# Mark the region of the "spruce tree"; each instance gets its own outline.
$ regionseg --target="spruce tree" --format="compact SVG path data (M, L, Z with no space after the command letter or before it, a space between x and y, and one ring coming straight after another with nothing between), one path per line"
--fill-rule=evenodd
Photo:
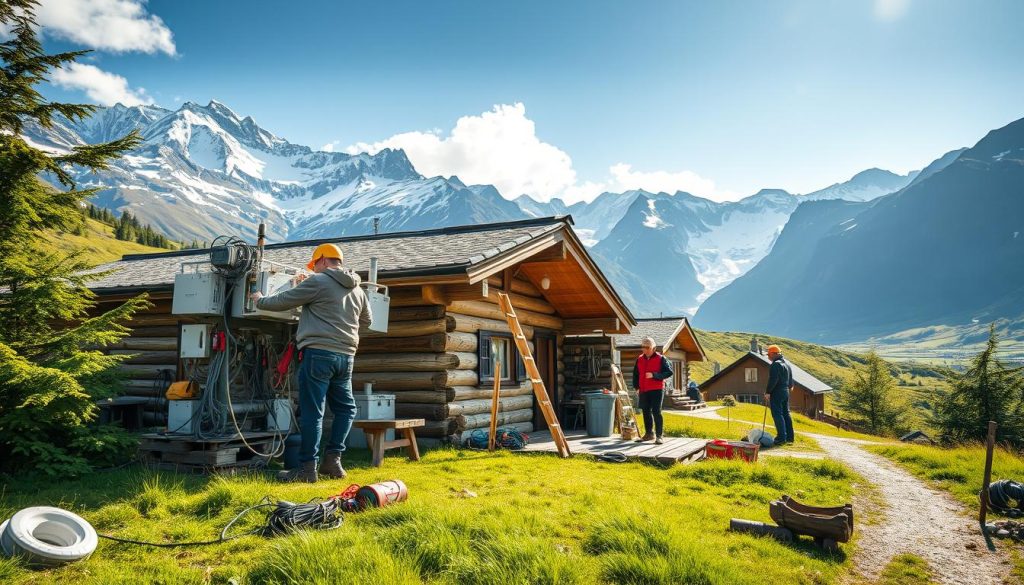
M874 434L891 435L902 431L909 414L909 408L904 397L900 396L887 363L872 350L866 357L865 366L856 368L854 380L842 386L837 401L846 416L855 424Z
M26 122L48 128L61 117L77 121L93 113L95 106L47 102L35 88L53 69L71 63L86 52L78 51L48 55L43 52L35 19L36 0L4 0L0 2L0 26L9 31L8 40L0 44L0 470L34 469L54 474L77 473L89 470L89 459L102 460L111 448L129 445L123 436L86 426L96 415L95 400L117 391L113 371L122 358L105 355L96 349L120 339L129 331L121 323L147 302L138 297L109 312L94 315L95 297L86 287L90 277L82 274L89 267L77 250L49 251L43 244L45 230L72 231L84 221L80 207L94 191L77 189L69 171L73 165L102 171L113 158L140 143L136 132L108 143L75 147L59 156L34 148L21 137ZM44 173L56 179L64 189L53 188L38 177Z
M951 388L937 398L932 423L939 431L940 440L947 443L958 443L984 440L987 435L988 421L997 421L997 440L1020 446L1024 445L1024 369L1009 367L998 359L997 353L999 340L993 324L984 350L972 359L968 368L962 373L951 372L946 376Z

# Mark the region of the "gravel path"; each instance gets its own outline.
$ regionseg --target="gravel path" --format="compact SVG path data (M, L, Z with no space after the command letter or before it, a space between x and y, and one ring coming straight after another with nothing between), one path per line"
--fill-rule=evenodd
M909 473L883 457L866 451L850 440L820 435L812 435L831 456L847 465L876 487L884 503L883 517L874 519L871 523L858 522L856 528L858 535L854 564L860 575L874 580L894 556L903 553L913 553L928 562L938 583L966 585L996 584L1008 582L1011 565L1005 554L989 552L978 528L977 521L966 515L962 506L947 494L930 488ZM870 509L878 503L861 494L854 508Z
M877 512L867 523L863 513L856 524L857 546L853 561L860 576L873 582L896 554L911 553L927 560L936 582L953 585L994 585L1011 582L1010 571L1012 566L1001 543L997 544L1001 551L994 553L989 551L978 527L976 518L969 516L963 506L949 495L929 487L920 480L887 459L862 448L868 441L805 433L816 440L829 456L845 464L875 487L879 498L863 493L855 494L855 509ZM692 415L702 418L725 418L711 410ZM764 454L787 455L786 451L765 450Z

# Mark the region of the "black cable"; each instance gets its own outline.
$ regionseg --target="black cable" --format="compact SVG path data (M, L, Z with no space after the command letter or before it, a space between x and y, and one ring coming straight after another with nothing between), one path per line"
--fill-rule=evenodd
M611 451L609 452L601 453L595 456L600 461L611 463L623 463L628 460L627 456L621 451Z

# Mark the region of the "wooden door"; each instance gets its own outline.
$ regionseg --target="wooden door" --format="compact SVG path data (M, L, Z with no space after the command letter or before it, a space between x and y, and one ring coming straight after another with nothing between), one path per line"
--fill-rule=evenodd
M537 331L534 337L536 363L540 372L550 401L557 416L561 416L559 395L557 387L557 338L553 332ZM533 423L535 429L546 429L546 423L540 410L535 404Z

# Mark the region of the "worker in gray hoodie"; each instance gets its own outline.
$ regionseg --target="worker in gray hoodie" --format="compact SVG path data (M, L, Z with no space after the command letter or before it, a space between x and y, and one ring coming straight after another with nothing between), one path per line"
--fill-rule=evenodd
M320 244L314 251L307 268L315 273L311 276L299 275L297 286L275 295L264 297L258 292L251 294L259 310L280 311L302 306L296 337L299 359L298 373L301 443L300 454L301 467L278 474L278 481L315 483L318 479L317 462L321 442L325 403L332 409L334 420L319 474L332 478L343 478L346 474L341 464L341 456L356 413L352 384L353 362L359 342L359 329L371 323L371 311L366 293L360 286L361 279L356 273L343 267L343 253L337 245Z

